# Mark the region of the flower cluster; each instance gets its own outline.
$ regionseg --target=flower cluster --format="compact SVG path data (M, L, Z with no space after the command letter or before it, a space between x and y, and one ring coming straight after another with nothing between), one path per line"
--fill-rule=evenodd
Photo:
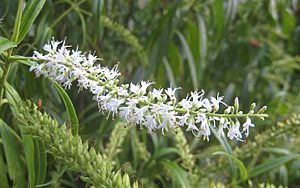
M128 84L119 84L117 66L111 69L102 66L97 62L98 58L90 53L83 53L78 50L69 50L64 41L60 42L53 40L44 46L45 54L35 51L33 57L34 60L44 62L30 67L30 71L34 71L37 77L41 75L54 80L66 88L70 88L73 82L77 79L77 84L80 90L85 89L89 90L94 95L93 99L98 102L99 111L115 116L119 116L127 122L145 128L150 132L161 129L162 133L178 127L186 127L186 131L192 131L195 136L201 136L208 141L211 134L211 129L216 129L220 136L225 136L224 129L228 138L232 139L243 140L242 133L248 136L250 127L255 127L250 118L257 117L262 118L267 117L264 107L256 113L254 112L255 104L252 105L249 113L245 114L238 110L239 103L236 97L234 106L228 106L223 102L223 98L218 95L216 97L204 98L204 90L191 92L188 96L180 101L177 101L176 92L179 88L156 89L148 89L154 83L147 81L142 81L137 84L132 83ZM225 106L224 113L218 113L221 104ZM241 127L239 119L244 119L245 121Z

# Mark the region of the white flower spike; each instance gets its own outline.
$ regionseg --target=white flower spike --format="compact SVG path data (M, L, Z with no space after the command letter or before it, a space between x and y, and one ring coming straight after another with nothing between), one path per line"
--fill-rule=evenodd
M212 129L216 129L220 136L226 136L231 139L243 140L242 132L248 137L250 127L255 127L250 118L257 117L262 119L268 116L260 112L256 113L252 111L248 113L236 113L233 106L229 106L222 114L218 111L223 108L219 105L228 106L222 101L224 97L211 97L210 100L204 97L204 91L194 91L178 103L175 95L178 88L156 89L150 90L149 87L153 83L148 81L143 81L137 84L132 83L128 84L119 84L118 78L120 75L116 65L112 70L106 67L102 67L99 63L95 63L100 59L90 53L83 53L77 50L69 50L64 41L57 41L53 40L44 46L45 54L35 51L33 57L35 61L42 62L31 67L29 71L34 71L37 77L42 75L57 82L67 89L71 88L72 82L76 80L79 90L85 89L90 91L94 95L93 99L98 102L99 111L113 116L120 116L126 123L146 128L150 133L160 128L163 134L167 130L179 127L186 128L187 131L191 131L196 136L202 135L205 140L209 141ZM240 119L247 119L243 125L243 130L240 130ZM229 130L224 135L224 130Z

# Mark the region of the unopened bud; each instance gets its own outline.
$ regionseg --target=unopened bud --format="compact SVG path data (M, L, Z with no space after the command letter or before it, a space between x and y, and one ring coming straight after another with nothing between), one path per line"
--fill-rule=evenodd
M256 113L260 114L264 113L267 109L267 106L264 106Z

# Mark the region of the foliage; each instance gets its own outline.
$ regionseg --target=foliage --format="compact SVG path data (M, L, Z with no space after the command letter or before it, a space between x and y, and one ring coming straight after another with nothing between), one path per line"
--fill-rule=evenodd
M94 184L95 187L138 187L297 187L300 181L299 154L299 122L300 104L299 49L300 35L299 22L300 2L296 0L245 1L231 0L198 0L153 1L141 0L135 1L67 0L63 1L51 0L0 0L0 180L0 187L82 187ZM97 111L97 103L91 100L94 95L86 91L78 92L78 88L73 86L66 90L53 80L35 77L28 67L34 65L33 51L42 52L43 46L53 38L73 45L70 49L76 49L103 58L100 63L102 67L107 67L111 70L116 63L121 74L118 78L120 86L130 82L138 86L141 80L151 80L155 82L150 87L156 88L181 87L176 94L176 100L184 99L192 91L204 89L208 96L224 95L224 102L232 104L237 114L242 109L250 109L256 112L264 106L268 106L268 118L264 121L252 119L256 126L252 129L246 141L239 142L219 136L218 131L212 124L210 142L206 142L190 133L177 127L163 135L158 131L149 134L145 128L128 125L117 116L108 118ZM220 111L225 111L227 106L220 106ZM234 102L234 96L239 96L239 101ZM145 95L151 93L148 89Z

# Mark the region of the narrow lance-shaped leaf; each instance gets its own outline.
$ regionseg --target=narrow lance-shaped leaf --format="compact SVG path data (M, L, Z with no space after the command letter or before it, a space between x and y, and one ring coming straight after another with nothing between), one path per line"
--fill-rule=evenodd
M16 188L20 188L24 187L25 183L25 179L24 166L21 160L20 154L20 150L17 145L16 141L12 132L13 130L8 128L10 127L4 122L4 121L0 119L0 131L6 158L8 170L8 173L11 180L13 180L14 184L15 184Z
M32 0L28 2L27 3L27 4L24 11L21 23L20 31L18 36L16 42L19 43L23 40L29 31L34 21L39 14L44 5L46 1L47 0Z
M0 179L1 179L0 183L0 187L9 187L7 177L7 167L5 163L4 162L2 155L2 151L0 149L0 173L1 171L0 175Z
M55 82L54 84L57 90L62 98L67 111L68 116L71 126L72 134L75 135L73 136L78 135L78 130L79 124L75 109L72 102L70 98L64 89L59 85Z
M199 85L198 82L196 67L194 59L192 55L192 53L188 44L184 36L179 32L177 32L177 34L183 46L183 48L185 55L186 55L189 67L192 79L192 81L194 89L197 89Z
M19 35L21 25L22 15L23 10L24 0L19 0L18 3L17 15L16 15L14 27L13 32L11 39L13 41L18 43L17 40L17 39Z
M268 161L257 166L252 169L249 173L249 178L252 178L257 176L261 174L269 171L280 166L281 165L286 163L290 161L295 159L300 158L300 154L293 154L291 155L285 156L277 158L272 160L268 160Z

